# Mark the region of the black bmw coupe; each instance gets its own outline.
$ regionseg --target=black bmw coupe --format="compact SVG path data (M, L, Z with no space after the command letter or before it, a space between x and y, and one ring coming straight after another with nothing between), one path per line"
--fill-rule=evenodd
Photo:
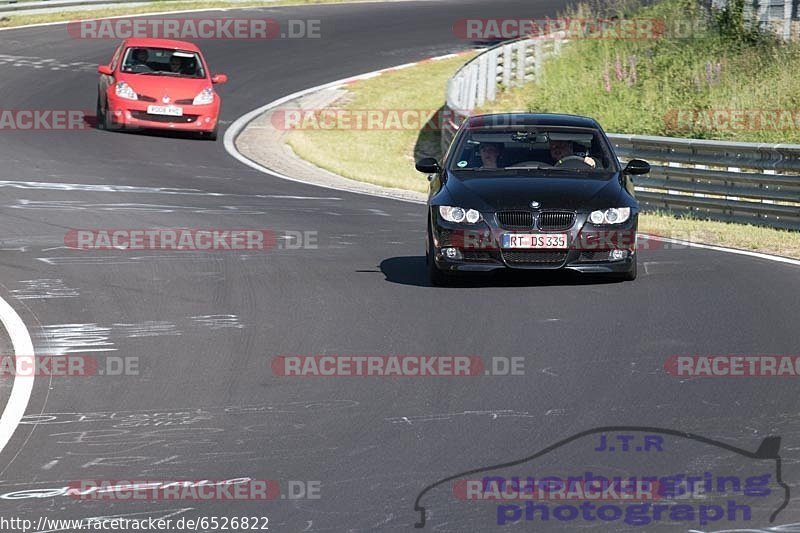
M634 195L631 175L649 173L650 165L635 158L622 168L601 126L592 118L559 114L513 114L471 116L459 130L442 162L429 157L416 162L417 171L429 174L427 266L431 284L446 285L460 273L506 269L566 269L633 280L637 274L636 236L639 205Z

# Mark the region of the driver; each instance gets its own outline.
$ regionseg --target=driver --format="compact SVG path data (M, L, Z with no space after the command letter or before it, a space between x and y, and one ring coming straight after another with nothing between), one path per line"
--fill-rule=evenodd
M483 142L478 149L482 164L481 168L490 169L498 169L498 161L501 151L502 143L497 143Z
M131 66L139 65L143 65L147 66L147 62L149 58L149 55L147 49L140 48L135 50L133 54L133 58Z
M560 165L564 159L570 156L580 158L581 156L576 155L575 152L572 141L566 140L551 140L549 148L550 154L552 158L554 167ZM596 168L596 162L593 157L587 156L583 157L583 162L587 165L593 168Z

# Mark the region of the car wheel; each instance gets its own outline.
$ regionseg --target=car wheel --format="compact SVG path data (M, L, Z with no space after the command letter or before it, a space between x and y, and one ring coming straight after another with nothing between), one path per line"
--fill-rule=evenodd
M216 141L219 130L219 124L217 124L212 131L202 131L197 133L197 139L203 139L207 141Z
M119 129L119 126L113 122L112 117L107 108L102 112L103 122L103 127L105 130L112 131Z
M617 278L623 281L632 281L636 279L637 275L637 262L636 257L634 257L633 264L630 270L626 272L619 274Z
M426 261L428 276L430 282L432 286L441 287L445 287L451 285L454 280L454 276L443 271L438 268L435 263L433 241L430 233L428 236L428 249L426 255Z
M99 129L105 129L105 117L103 112L102 112L100 95L99 92L97 96L96 109L96 127Z

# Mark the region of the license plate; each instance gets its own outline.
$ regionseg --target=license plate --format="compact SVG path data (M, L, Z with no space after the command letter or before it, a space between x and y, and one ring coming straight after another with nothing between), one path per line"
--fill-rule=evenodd
M183 110L181 107L173 106L160 106L150 105L147 109L148 114L162 115L171 116L183 116Z
M503 234L502 239L502 247L512 249L567 249L568 234Z

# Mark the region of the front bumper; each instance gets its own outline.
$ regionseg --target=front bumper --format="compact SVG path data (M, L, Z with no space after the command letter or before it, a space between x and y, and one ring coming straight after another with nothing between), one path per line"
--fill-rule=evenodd
M143 128L203 132L212 132L217 125L220 105L218 97L212 104L204 105L178 105L183 111L183 115L179 117L162 115L154 115L147 112L148 106L163 104L136 100L123 99L113 95L108 95L108 112L114 125L124 128Z
M615 226L594 226L587 222L588 214L577 214L574 223L570 229L558 231L546 231L534 229L518 230L505 229L491 219L472 226L448 223L434 213L430 216L435 265L442 271L483 272L505 269L522 270L568 270L586 273L624 273L633 270L636 259L636 241L638 213L633 213L626 223ZM501 247L503 233L546 234L567 233L567 249L510 249ZM457 250L455 257L444 254L443 249ZM615 249L621 257L613 259L609 256Z

